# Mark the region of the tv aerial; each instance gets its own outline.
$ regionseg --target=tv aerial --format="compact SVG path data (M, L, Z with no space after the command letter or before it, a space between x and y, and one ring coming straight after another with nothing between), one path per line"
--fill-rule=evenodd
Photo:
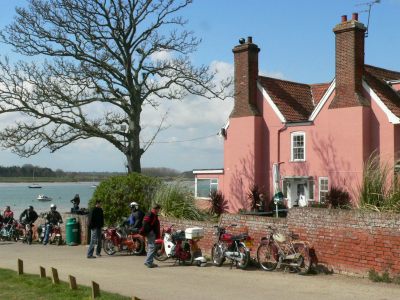
M360 13L365 12L369 13L368 14L367 26L365 27L367 28L365 32L365 37L368 37L368 33L369 25L370 21L371 9L374 4L378 4L381 3L381 0L373 0L375 1L366 2L357 4L354 6L367 6L367 9L360 11Z

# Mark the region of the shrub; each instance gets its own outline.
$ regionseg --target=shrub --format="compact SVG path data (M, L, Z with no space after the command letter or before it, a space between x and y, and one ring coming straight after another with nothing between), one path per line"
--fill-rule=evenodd
M258 208L257 204L260 203L260 195L261 193L259 189L258 185L254 184L250 189L248 193L248 198L250 201L250 205L252 210L257 210Z
M204 220L205 216L196 206L193 194L189 190L183 186L179 184L164 184L159 188L155 194L154 199L154 203L157 203L161 205L161 215L168 217L172 217L180 219L197 220Z
M365 164L363 174L363 178L360 190L360 207L377 211L389 211L400 212L400 196L399 179L395 175L393 179L391 174L394 174L394 170L386 164L381 164L380 161L379 156L373 153Z
M100 183L96 189L91 200L89 202L89 207L93 207L98 199L101 201L104 212L105 224L116 224L124 217L128 216L130 212L129 203L133 201L139 203L140 209L145 212L150 208L152 199L157 188L160 186L161 182L157 179L145 176L138 173L133 173L123 176L114 176Z
M332 186L328 192L326 196L326 202L329 207L334 208L349 208L351 207L350 194L346 191L343 189L339 187Z
M228 206L227 202L224 197L224 196L221 191L218 191L214 190L210 193L211 205L210 209L209 211L211 215L215 215L219 216L223 213L227 211Z

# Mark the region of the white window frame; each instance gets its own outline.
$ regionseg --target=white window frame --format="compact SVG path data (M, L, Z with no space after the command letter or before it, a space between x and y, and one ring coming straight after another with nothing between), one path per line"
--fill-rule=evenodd
M219 182L218 178L197 178L196 176L195 181L195 198L202 199L210 199L210 197L202 197L198 196L197 189L197 181L200 180L210 180L210 186L209 184L210 190L210 194L212 189L211 187L216 185L217 190L218 190L218 186ZM212 182L214 180L217 182Z
M318 199L321 204L321 192L328 193L329 191L329 178L327 177L319 177L318 185L319 193L319 199ZM327 189L325 190L321 190L321 188L322 184L320 183L324 180L328 181L327 182Z
M291 161L293 162L306 161L306 133L301 131L297 131L299 132L292 132L291 135ZM293 140L295 136L303 136L304 145L303 147L303 151L304 155L303 159L294 159L294 149Z

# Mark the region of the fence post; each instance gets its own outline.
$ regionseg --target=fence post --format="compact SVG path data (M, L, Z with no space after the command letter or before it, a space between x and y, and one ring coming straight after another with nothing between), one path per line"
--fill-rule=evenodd
M99 284L93 281L92 282L92 299L94 299L98 297L100 297L100 291Z
M46 278L46 269L44 267L40 266L40 278Z
M75 290L77 289L76 278L74 276L70 275L69 276L69 283L70 289Z
M53 284L59 284L59 280L58 273L57 269L56 269L52 267L51 269L52 273L52 280Z
M22 275L23 273L23 260L19 259L18 260L18 275Z

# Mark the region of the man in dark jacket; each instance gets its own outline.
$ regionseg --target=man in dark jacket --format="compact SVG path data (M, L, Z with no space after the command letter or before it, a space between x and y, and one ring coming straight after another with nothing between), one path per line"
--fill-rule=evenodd
M72 200L70 201L73 205L73 208L71 209L71 213L77 213L79 210L80 199L79 194L76 194Z
M131 210L131 214L128 219L128 220L129 229L131 229L131 231L138 231L142 228L143 224L144 213L139 209L139 204L136 202L131 202L130 205Z
M56 211L57 207L55 204L51 204L50 207L50 212L47 213L46 218L46 225L45 234L44 238L43 243L45 246L47 244L50 236L51 231L53 227L58 225L58 224L63 222L60 214L57 210Z
M29 206L28 208L24 210L20 216L19 220L20 222L21 223L25 225L28 224L32 225L38 218L38 216L33 207L34 206Z
M161 206L157 204L154 204L150 212L147 213L143 219L143 226L140 231L144 235L146 236L148 245L147 256L144 265L149 268L153 268L158 266L153 263L155 252L155 240L160 238L160 223L158 218L158 214L161 208Z
M102 232L102 228L104 225L104 218L103 211L101 207L101 202L97 200L94 208L90 210L89 217L89 228L91 232L91 238L90 243L87 254L87 258L95 258L97 257L93 255L94 249L94 245L97 244L96 250L96 254L97 256L101 256L101 246Z

